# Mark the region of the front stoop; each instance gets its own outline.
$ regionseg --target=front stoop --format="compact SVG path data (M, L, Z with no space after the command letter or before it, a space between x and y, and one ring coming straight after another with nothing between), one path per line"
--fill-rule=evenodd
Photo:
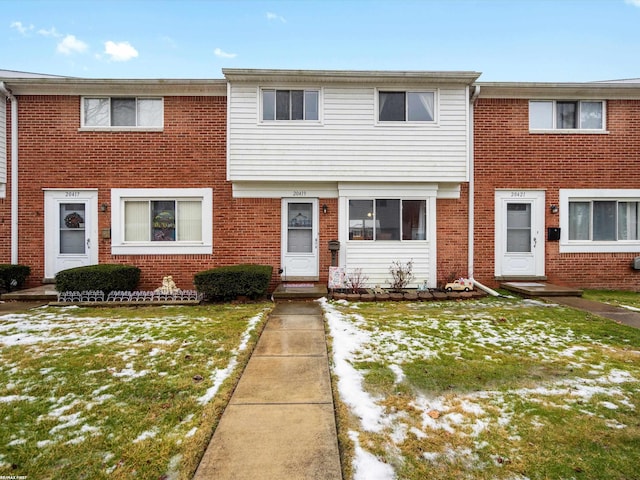
M317 283L302 286L296 283L286 284L288 283L281 283L275 290L272 295L274 300L288 300L295 299L299 300L312 299L316 299L328 296L328 290L326 285L317 284Z
M581 297L583 292L579 289L571 287L555 285L543 282L534 282L514 281L512 282L505 282L501 284L501 288L518 294L527 297Z

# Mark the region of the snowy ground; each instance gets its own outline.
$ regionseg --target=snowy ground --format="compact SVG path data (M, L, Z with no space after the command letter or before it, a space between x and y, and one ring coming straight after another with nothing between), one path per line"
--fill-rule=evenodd
M419 476L402 477L408 471L429 472L429 478L450 478L437 472L456 470L460 476L451 478L496 478L526 479L530 470L525 452L532 437L554 427L548 417L564 413L587 422L601 422L602 431L623 431L629 427L620 418L633 418L640 403L640 344L610 346L606 340L574 331L570 324L552 321L560 308L529 300L479 301L440 303L418 303L404 307L403 313L393 314L393 305L386 311L362 313L366 304L321 301L332 338L333 366L341 401L347 405L353 417L348 435L354 445L353 471L355 480L385 480L399 478L423 478ZM518 356L545 369L556 369L555 377L508 382L496 388L467 391L453 387L451 391L424 392L407 382L405 370L422 362L429 369L430 360L454 359L462 369L466 362L485 362L491 368ZM394 383L401 394L372 393L365 387L367 370L360 365L378 365L394 373ZM636 423L632 434L637 435ZM627 415L618 417L623 410Z
M185 446L202 425L202 415L206 405L213 400L222 384L237 367L239 354L245 350L251 334L264 316L265 305L211 309L187 307L93 310L74 307L56 308L47 307L23 313L0 316L0 475L26 475L30 478L58 478L63 467L68 478L77 478L76 473L91 479L111 474L129 472L139 478L177 478ZM135 451L144 454L145 450L164 453L135 458Z

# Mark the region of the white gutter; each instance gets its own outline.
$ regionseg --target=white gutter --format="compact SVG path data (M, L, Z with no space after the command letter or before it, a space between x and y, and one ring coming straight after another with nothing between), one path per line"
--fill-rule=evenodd
M11 102L11 201L11 264L18 264L18 104L16 98L6 86L4 82L0 82L0 92L4 94Z
M498 292L482 284L476 280L472 278L470 278L470 279L475 286L483 290L493 296L503 296Z
M474 156L474 106L480 93L480 85L475 85L474 91L470 99L469 130L469 176L468 199L468 277L475 282L474 278L474 230L475 220L474 216L475 198L474 169L475 167Z

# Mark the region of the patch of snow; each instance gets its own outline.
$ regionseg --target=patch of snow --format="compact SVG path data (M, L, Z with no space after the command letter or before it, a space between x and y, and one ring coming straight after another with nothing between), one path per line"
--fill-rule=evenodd
M393 468L388 464L381 461L375 456L363 449L360 445L358 432L349 431L349 437L354 444L354 454L353 464L354 474L353 476L354 480L392 480L396 478Z
M153 438L159 433L157 428L152 428L152 429L142 432L137 438L133 440L133 443L138 443L148 439Z
M200 405L204 405L212 400L222 384L236 368L238 363L238 353L245 350L251 337L251 333L262 318L264 314L260 313L252 317L248 322L247 327L243 333L239 346L234 350L227 366L223 369L215 369L211 376L213 383L202 396L197 399L197 401Z
M321 304L324 310L333 340L333 353L334 371L338 379L338 388L341 398L349 407L352 412L360 419L362 427L365 431L379 432L385 427L384 416L384 408L376 403L376 399L363 389L363 375L353 367L350 361L354 354L364 346L370 339L369 334L357 328L350 323L343 320L343 315L324 299L320 299Z
M606 408L611 410L615 410L619 408L617 404L607 401L603 401L599 404Z
M36 397L25 395L9 395L5 396L0 396L0 403L9 403L21 401L27 401L31 402L36 400Z
M16 439L7 443L8 446L15 446L24 444L28 441L25 439Z
M197 427L193 427L192 429L188 431L185 435L186 438L194 436L197 431Z
M405 375L402 369L402 367L396 364L391 364L390 366L389 364L389 369L394 373L395 377L395 383L397 384L403 382L405 378Z
M632 306L626 305L619 305L623 308L636 312L640 312L640 308Z

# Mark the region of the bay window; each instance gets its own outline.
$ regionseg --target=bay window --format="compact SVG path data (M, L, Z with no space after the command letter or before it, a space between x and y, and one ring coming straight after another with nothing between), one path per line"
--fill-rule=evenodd
M374 199L350 199L349 204L349 240L356 240L395 241L426 240L426 200Z

